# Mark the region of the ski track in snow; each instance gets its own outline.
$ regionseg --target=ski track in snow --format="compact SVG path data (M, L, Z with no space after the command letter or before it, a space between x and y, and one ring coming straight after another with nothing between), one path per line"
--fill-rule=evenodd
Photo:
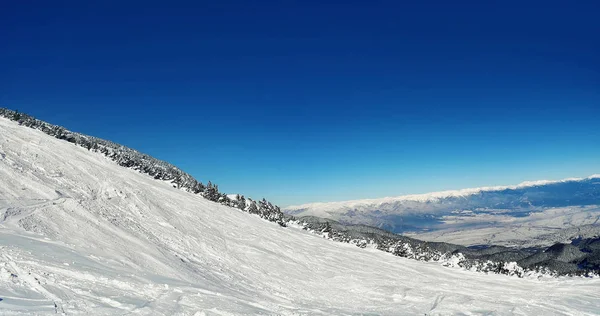
M600 313L600 279L564 278L521 279L503 275L488 275L401 258L373 249L361 249L349 244L333 242L294 227L284 228L253 215L208 201L201 197L175 189L168 184L118 165L101 155L0 118L0 191L0 285L0 315L50 314L81 315L333 315L446 315L453 314L476 315L591 315Z

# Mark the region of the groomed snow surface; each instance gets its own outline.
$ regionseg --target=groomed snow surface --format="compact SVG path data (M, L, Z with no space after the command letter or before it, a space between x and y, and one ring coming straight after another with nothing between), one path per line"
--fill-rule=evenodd
M207 201L201 197L175 189L168 184L119 166L103 156L0 118L0 273L0 315L38 314L99 315L237 315L253 314L274 315L448 315L452 314L583 315L600 313L600 279L564 278L520 278L501 275L489 275L396 257L373 249L361 249L348 244L333 242L293 227L284 228L238 210Z

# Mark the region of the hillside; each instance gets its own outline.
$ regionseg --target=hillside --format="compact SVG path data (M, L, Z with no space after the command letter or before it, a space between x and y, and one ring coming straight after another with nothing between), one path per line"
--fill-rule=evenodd
M371 314L455 314L461 312L507 314L594 314L598 307L600 279L566 278L519 278L502 275L489 275L396 257L370 248L362 249L348 244L332 242L294 227L285 228L239 209L213 202L133 169L121 166L104 155L0 118L0 263L0 314L7 315L60 312L69 315L106 315L123 314L146 315L205 315L274 314L290 315Z

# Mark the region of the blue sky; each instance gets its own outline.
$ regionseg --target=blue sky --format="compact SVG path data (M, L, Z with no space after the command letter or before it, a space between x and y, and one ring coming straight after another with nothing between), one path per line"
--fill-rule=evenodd
M240 192L257 198L264 197L282 205L309 202L381 197L489 185L512 184L525 180L554 179L600 173L600 26L598 1L350 1L213 1L155 3L126 1L87 2L11 1L0 5L0 106L16 109L70 129L119 142L179 166L204 182L211 180L227 192Z

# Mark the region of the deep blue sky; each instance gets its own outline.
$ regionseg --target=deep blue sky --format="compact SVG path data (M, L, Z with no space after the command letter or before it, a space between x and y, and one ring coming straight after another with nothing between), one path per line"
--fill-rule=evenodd
M225 192L240 192L257 198L264 197L283 205L307 202L390 196L485 185L512 184L525 180L552 179L600 174L600 1L284 1L198 1L194 3L110 1L73 1L3 1L0 5L0 106L16 109L70 129L119 142L177 165L203 181L212 180Z

